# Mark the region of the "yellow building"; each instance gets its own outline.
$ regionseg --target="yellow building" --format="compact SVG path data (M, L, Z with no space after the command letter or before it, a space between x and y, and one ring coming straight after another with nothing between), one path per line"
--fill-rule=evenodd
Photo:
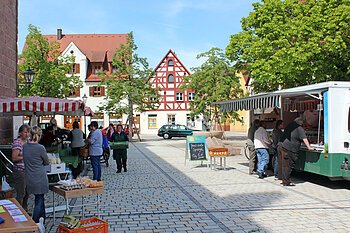
M228 120L228 122L224 125L229 125L229 130L228 127L225 127L225 131L226 130L241 132L247 132L249 128L249 124L250 120L249 111L237 111L238 114L242 122L235 120ZM242 72L241 72L236 75L240 77L240 83L244 93L245 94L249 92L249 86L246 84L249 84L249 76L247 75L243 75Z

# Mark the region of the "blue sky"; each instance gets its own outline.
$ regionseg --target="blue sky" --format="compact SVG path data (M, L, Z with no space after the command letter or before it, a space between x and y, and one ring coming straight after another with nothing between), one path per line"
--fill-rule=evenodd
M197 54L207 51L213 47L225 48L229 42L230 35L241 31L240 19L246 17L253 9L252 4L255 0L147 0L102 0L98 1L94 0L19 0L18 18L19 36L18 40L19 53L21 53L29 24L33 24L41 29L42 34L55 34L58 27L63 29L63 34L72 34L79 33L83 34L104 33L123 33L134 32L135 42L138 47L137 53L148 60L152 69L157 65L169 49L173 50L188 69L198 66L202 63L195 58Z

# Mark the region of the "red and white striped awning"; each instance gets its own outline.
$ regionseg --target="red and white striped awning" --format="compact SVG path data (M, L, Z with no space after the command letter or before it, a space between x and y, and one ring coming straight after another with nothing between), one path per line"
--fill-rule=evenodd
M93 111L88 107L84 106L83 100L64 99L52 98L47 97L31 96L32 97L14 98L6 98L0 100L0 116L18 116L25 115L29 116L34 115L47 115L51 114L73 116L82 116L84 115L89 116L93 115Z

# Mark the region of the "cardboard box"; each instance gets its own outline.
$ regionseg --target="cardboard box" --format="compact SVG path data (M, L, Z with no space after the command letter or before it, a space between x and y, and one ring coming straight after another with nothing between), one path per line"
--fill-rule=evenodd
M50 164L46 166L45 167L47 173L61 173L65 172L66 168L66 164L65 163L62 163L58 164Z

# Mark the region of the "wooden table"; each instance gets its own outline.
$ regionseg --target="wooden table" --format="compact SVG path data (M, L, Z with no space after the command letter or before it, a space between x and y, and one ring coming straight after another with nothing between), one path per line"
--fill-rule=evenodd
M1 217L5 220L4 223L0 224L0 233L21 232L34 232L38 231L38 227L37 225L22 207L15 198L10 198L6 200L9 200L19 208L28 221L20 222L15 223L13 219L11 216L5 208L4 207L5 211L6 212L0 213L0 217Z
M55 221L55 194L57 194L65 198L66 204L66 214L68 214L71 207L77 207L81 206L82 208L82 215L84 219L84 207L87 205L97 205L98 217L99 219L100 217L100 196L104 191L104 187L90 188L79 189L71 190L65 190L61 188L59 187L61 186L53 186L49 188L52 190L53 194L53 213L54 223ZM92 203L84 204L84 197L90 195L97 195L97 201L96 203ZM80 205L75 205L73 206L69 205L69 198L79 198L77 197L82 197L82 204Z

